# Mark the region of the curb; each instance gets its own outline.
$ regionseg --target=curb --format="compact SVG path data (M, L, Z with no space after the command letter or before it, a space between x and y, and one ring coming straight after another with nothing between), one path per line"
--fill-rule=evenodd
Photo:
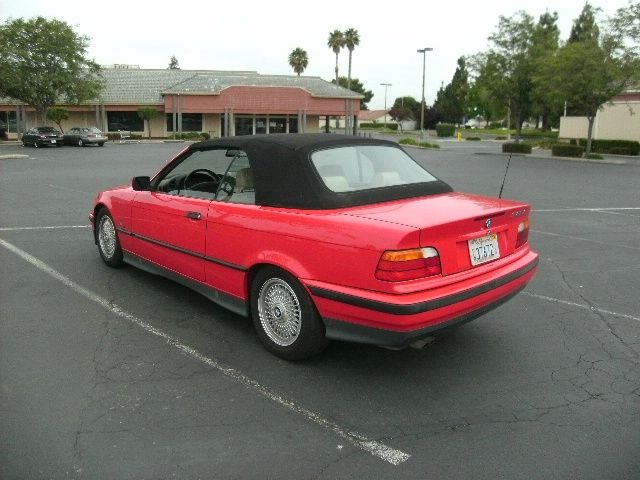
M29 155L23 154L8 154L4 155L0 155L0 160L5 159L14 159L29 158Z
M626 165L631 163L624 160L610 159L604 159L600 160L596 159L576 158L569 157L547 156L537 155L533 154L513 153L514 154L499 152L492 153L490 152L475 152L474 155L484 155L517 156L527 158L532 158L546 160L554 160L578 162L596 164Z

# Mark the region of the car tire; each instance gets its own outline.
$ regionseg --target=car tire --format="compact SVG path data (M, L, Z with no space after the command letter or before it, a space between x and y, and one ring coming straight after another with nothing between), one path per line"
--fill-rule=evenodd
M39 148L38 142L36 141L35 140L33 144L34 148Z
M254 326L259 338L267 350L279 357L288 360L303 360L319 353L329 344L325 337L324 325L308 293L296 278L283 270L273 267L265 267L258 271L251 284L251 310Z
M96 239L100 256L107 265L111 267L119 267L123 265L123 255L114 221L107 210L103 208L98 213L96 217Z
M104 142L99 142L98 145L99 147L103 147L104 146Z
M77 143L78 146L81 147L85 146L85 145L82 139L79 139Z

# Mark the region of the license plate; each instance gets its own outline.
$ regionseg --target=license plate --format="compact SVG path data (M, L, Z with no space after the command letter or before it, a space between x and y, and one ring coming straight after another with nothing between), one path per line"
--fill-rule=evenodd
M53 144L56 144L56 140L54 139L55 140L51 140L52 145Z
M485 236L469 240L468 242L471 264L474 266L494 260L500 257L499 247L496 233L491 233Z

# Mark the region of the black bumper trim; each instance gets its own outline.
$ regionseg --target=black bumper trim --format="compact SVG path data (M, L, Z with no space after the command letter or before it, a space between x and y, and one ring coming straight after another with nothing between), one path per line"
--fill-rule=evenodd
M437 309L469 299L490 291L511 282L528 273L538 265L538 256L533 261L517 270L492 281L471 289L436 299L405 305L401 305L377 301L342 293L313 286L309 287L312 294L316 296L343 303L376 311L397 315L411 315Z
M426 328L411 331L401 332L381 329L354 324L342 321L324 318L327 339L368 344L396 348L403 348L415 341L454 327L460 326L477 318L502 305L519 293L524 286L494 302L466 314Z

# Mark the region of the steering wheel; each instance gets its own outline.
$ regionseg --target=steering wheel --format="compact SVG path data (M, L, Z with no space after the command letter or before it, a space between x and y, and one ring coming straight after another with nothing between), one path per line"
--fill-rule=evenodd
M230 196L234 193L235 184L236 184L235 178L227 175L220 179L220 183L219 192L224 192L226 198Z
M201 168L191 171L185 178L183 184L184 188L187 189L192 187L195 185L191 185L190 182L196 174L199 174L210 178L214 182L219 182L221 177L221 176L217 174L210 170ZM202 181L195 183L202 183Z

